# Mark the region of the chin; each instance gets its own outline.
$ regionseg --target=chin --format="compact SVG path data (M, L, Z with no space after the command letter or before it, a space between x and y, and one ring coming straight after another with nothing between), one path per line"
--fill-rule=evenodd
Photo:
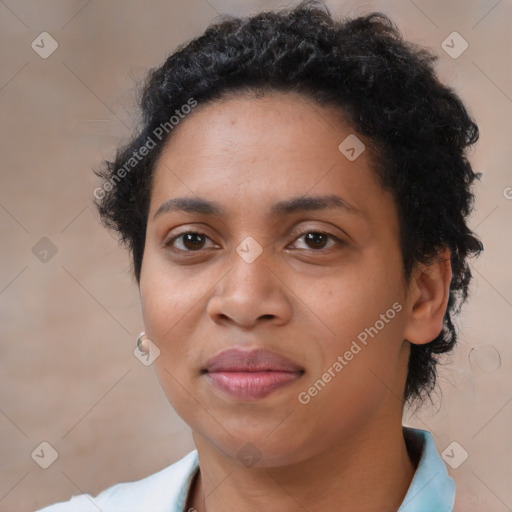
M213 430L208 426L204 429L193 430L193 436L199 451L206 443L212 446L226 457L234 460L238 459L242 464L248 467L280 467L302 462L328 447L319 445L319 440L325 445L325 438L320 435L309 437L295 424L290 426L286 429L276 430L276 423L270 426L266 423L258 426L253 423L251 428L247 429L244 425L224 429L219 427Z

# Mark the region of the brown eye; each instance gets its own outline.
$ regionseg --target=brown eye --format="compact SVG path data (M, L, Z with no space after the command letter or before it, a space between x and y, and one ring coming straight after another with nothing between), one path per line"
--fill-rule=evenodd
M171 246L178 251L189 252L197 251L203 248L206 242L209 238L205 234L196 232L186 232L178 235L173 238L165 244L166 247ZM181 247L177 247L174 245L175 241L181 241Z
M303 232L296 240L295 243L302 239L306 247L301 248L309 249L320 252L333 248L337 245L339 246L343 245L343 241L339 239L335 236L329 233L320 231L313 231L312 230ZM326 245L330 242L328 241L331 240L331 245Z
M329 237L326 234L317 232L310 232L305 235L306 236L305 241L314 249L323 249Z

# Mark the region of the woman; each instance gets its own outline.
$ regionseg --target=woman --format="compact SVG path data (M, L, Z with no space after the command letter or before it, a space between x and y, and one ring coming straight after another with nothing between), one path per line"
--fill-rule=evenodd
M340 22L310 1L293 9L261 13L246 19L227 18L179 49L150 74L142 97L143 127L99 173L104 183L93 193L104 223L117 231L129 250L140 294L145 330L137 341L141 356L153 364L168 400L192 430L197 449L174 464L139 481L116 484L94 498L87 493L41 510L45 512L78 511L286 511L452 512L456 489L428 431L402 426L403 407L419 406L436 386L436 355L452 351L457 339L451 316L466 299L471 275L467 260L483 248L466 223L474 199L470 187L477 176L466 158L465 149L478 140L478 128L455 93L436 79L433 54L404 41L387 16L377 13Z

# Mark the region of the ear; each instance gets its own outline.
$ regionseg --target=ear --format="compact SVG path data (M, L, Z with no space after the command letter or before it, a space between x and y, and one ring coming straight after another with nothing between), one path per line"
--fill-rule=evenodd
M435 339L441 332L443 325L443 321L449 298L449 293L452 274L449 249L445 247L431 265L418 264L411 277L409 292L405 307L408 317L405 327L404 338L414 344L425 344Z

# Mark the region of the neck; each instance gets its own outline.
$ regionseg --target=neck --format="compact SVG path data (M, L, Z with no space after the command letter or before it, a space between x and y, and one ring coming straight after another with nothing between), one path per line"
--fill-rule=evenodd
M371 424L347 437L327 450L299 463L278 467L258 467L246 468L238 461L227 457L200 435L193 433L200 461L200 472L194 483L186 510L194 509L198 512L216 512L225 511L227 502L232 510L279 512L283 510L316 512L331 509L341 512L357 510L361 512L395 512L403 501L415 471L415 462L411 461L403 435L401 422L394 421L392 425L387 422L379 421Z

